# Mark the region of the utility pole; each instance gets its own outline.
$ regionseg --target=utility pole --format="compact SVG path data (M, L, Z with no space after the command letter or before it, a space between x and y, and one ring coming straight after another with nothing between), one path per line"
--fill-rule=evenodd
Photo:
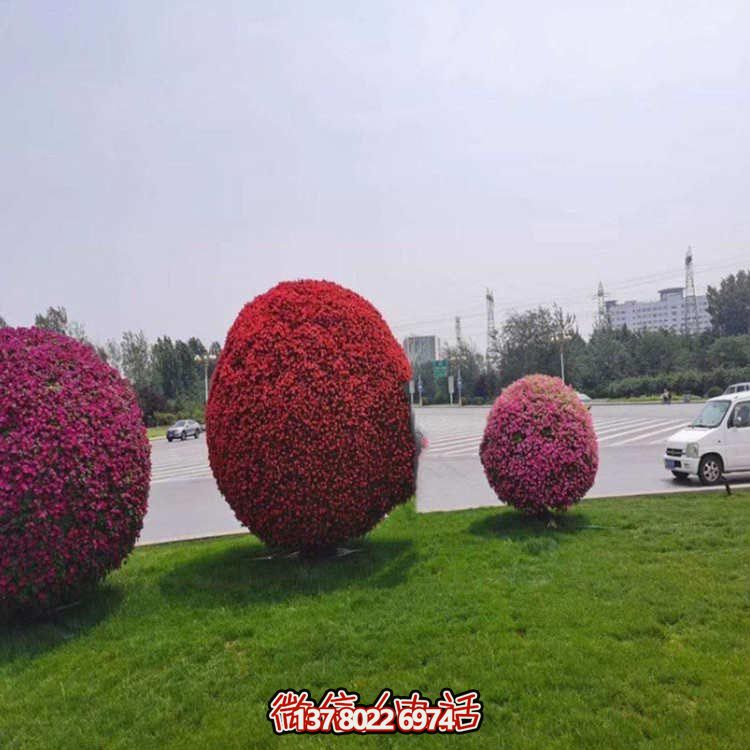
M460 347L462 342L461 324L461 320L459 316L455 316L455 333L457 346Z
M495 327L494 306L494 293L487 287L485 296L486 304L486 313L487 339L486 344L485 365L488 373L490 370L490 351L494 348L497 332Z
M683 327L685 335L698 335L700 332L694 274L694 270L692 248L688 247L685 259L685 285L683 305L684 315L684 323Z
M203 355L195 355L195 362L204 364L204 383L205 399L204 403L207 403L208 399L208 369L209 363L217 359L216 355L207 353Z
M560 338L560 357L561 375L561 379L565 385L565 372L564 349L564 339Z

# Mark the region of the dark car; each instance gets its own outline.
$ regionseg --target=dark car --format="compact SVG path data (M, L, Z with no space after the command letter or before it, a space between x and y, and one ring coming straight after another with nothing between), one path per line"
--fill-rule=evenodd
M195 420L179 420L168 428L166 436L169 442L175 439L185 440L191 436L197 439L200 435L201 431L201 427Z

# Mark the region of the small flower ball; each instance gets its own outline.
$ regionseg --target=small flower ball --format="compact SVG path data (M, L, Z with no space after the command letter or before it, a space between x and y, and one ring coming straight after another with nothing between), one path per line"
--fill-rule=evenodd
M500 500L530 514L541 514L549 510L565 510L583 497L593 484L598 466L598 445L590 413L582 404L576 392L558 378L541 375L531 375L518 380L505 389L495 402L489 415L480 449L480 457L487 479Z
M150 446L132 387L111 367L101 360L92 347L60 334L36 328L0 328L0 620L22 613L36 614L73 600L112 570L117 569L134 546L146 512L150 475Z
M231 327L214 374L207 411L207 435L210 463L219 488L240 521L268 545L313 553L368 533L395 505L405 502L414 494L417 446L413 432L407 384L411 375L407 358L377 310L358 294L328 281L307 280L281 283L245 306Z

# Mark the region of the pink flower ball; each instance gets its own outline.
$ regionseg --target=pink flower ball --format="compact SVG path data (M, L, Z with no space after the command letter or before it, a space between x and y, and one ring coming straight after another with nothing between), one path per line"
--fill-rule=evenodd
M558 378L542 375L531 375L514 382L497 398L489 415L480 449L480 457L488 482L501 500L529 514L541 514L548 510L565 510L584 496L592 486L598 469L598 446L591 416L578 397L577 393Z
M137 539L147 507L150 473L150 445L132 387L111 367L101 360L92 347L60 334L36 328L0 328L0 621L19 613L37 613L70 601L122 563Z

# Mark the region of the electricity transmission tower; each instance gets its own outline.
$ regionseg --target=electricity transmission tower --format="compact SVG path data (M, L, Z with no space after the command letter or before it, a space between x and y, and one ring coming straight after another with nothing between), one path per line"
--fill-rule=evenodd
M605 290L601 281L598 286L597 297L597 315L596 326L599 328L608 328L610 324L609 315L607 308Z
M695 284L693 259L692 248L689 247L686 254L685 261L685 280L684 305L684 317L683 330L686 335L696 335L700 333L700 329Z

